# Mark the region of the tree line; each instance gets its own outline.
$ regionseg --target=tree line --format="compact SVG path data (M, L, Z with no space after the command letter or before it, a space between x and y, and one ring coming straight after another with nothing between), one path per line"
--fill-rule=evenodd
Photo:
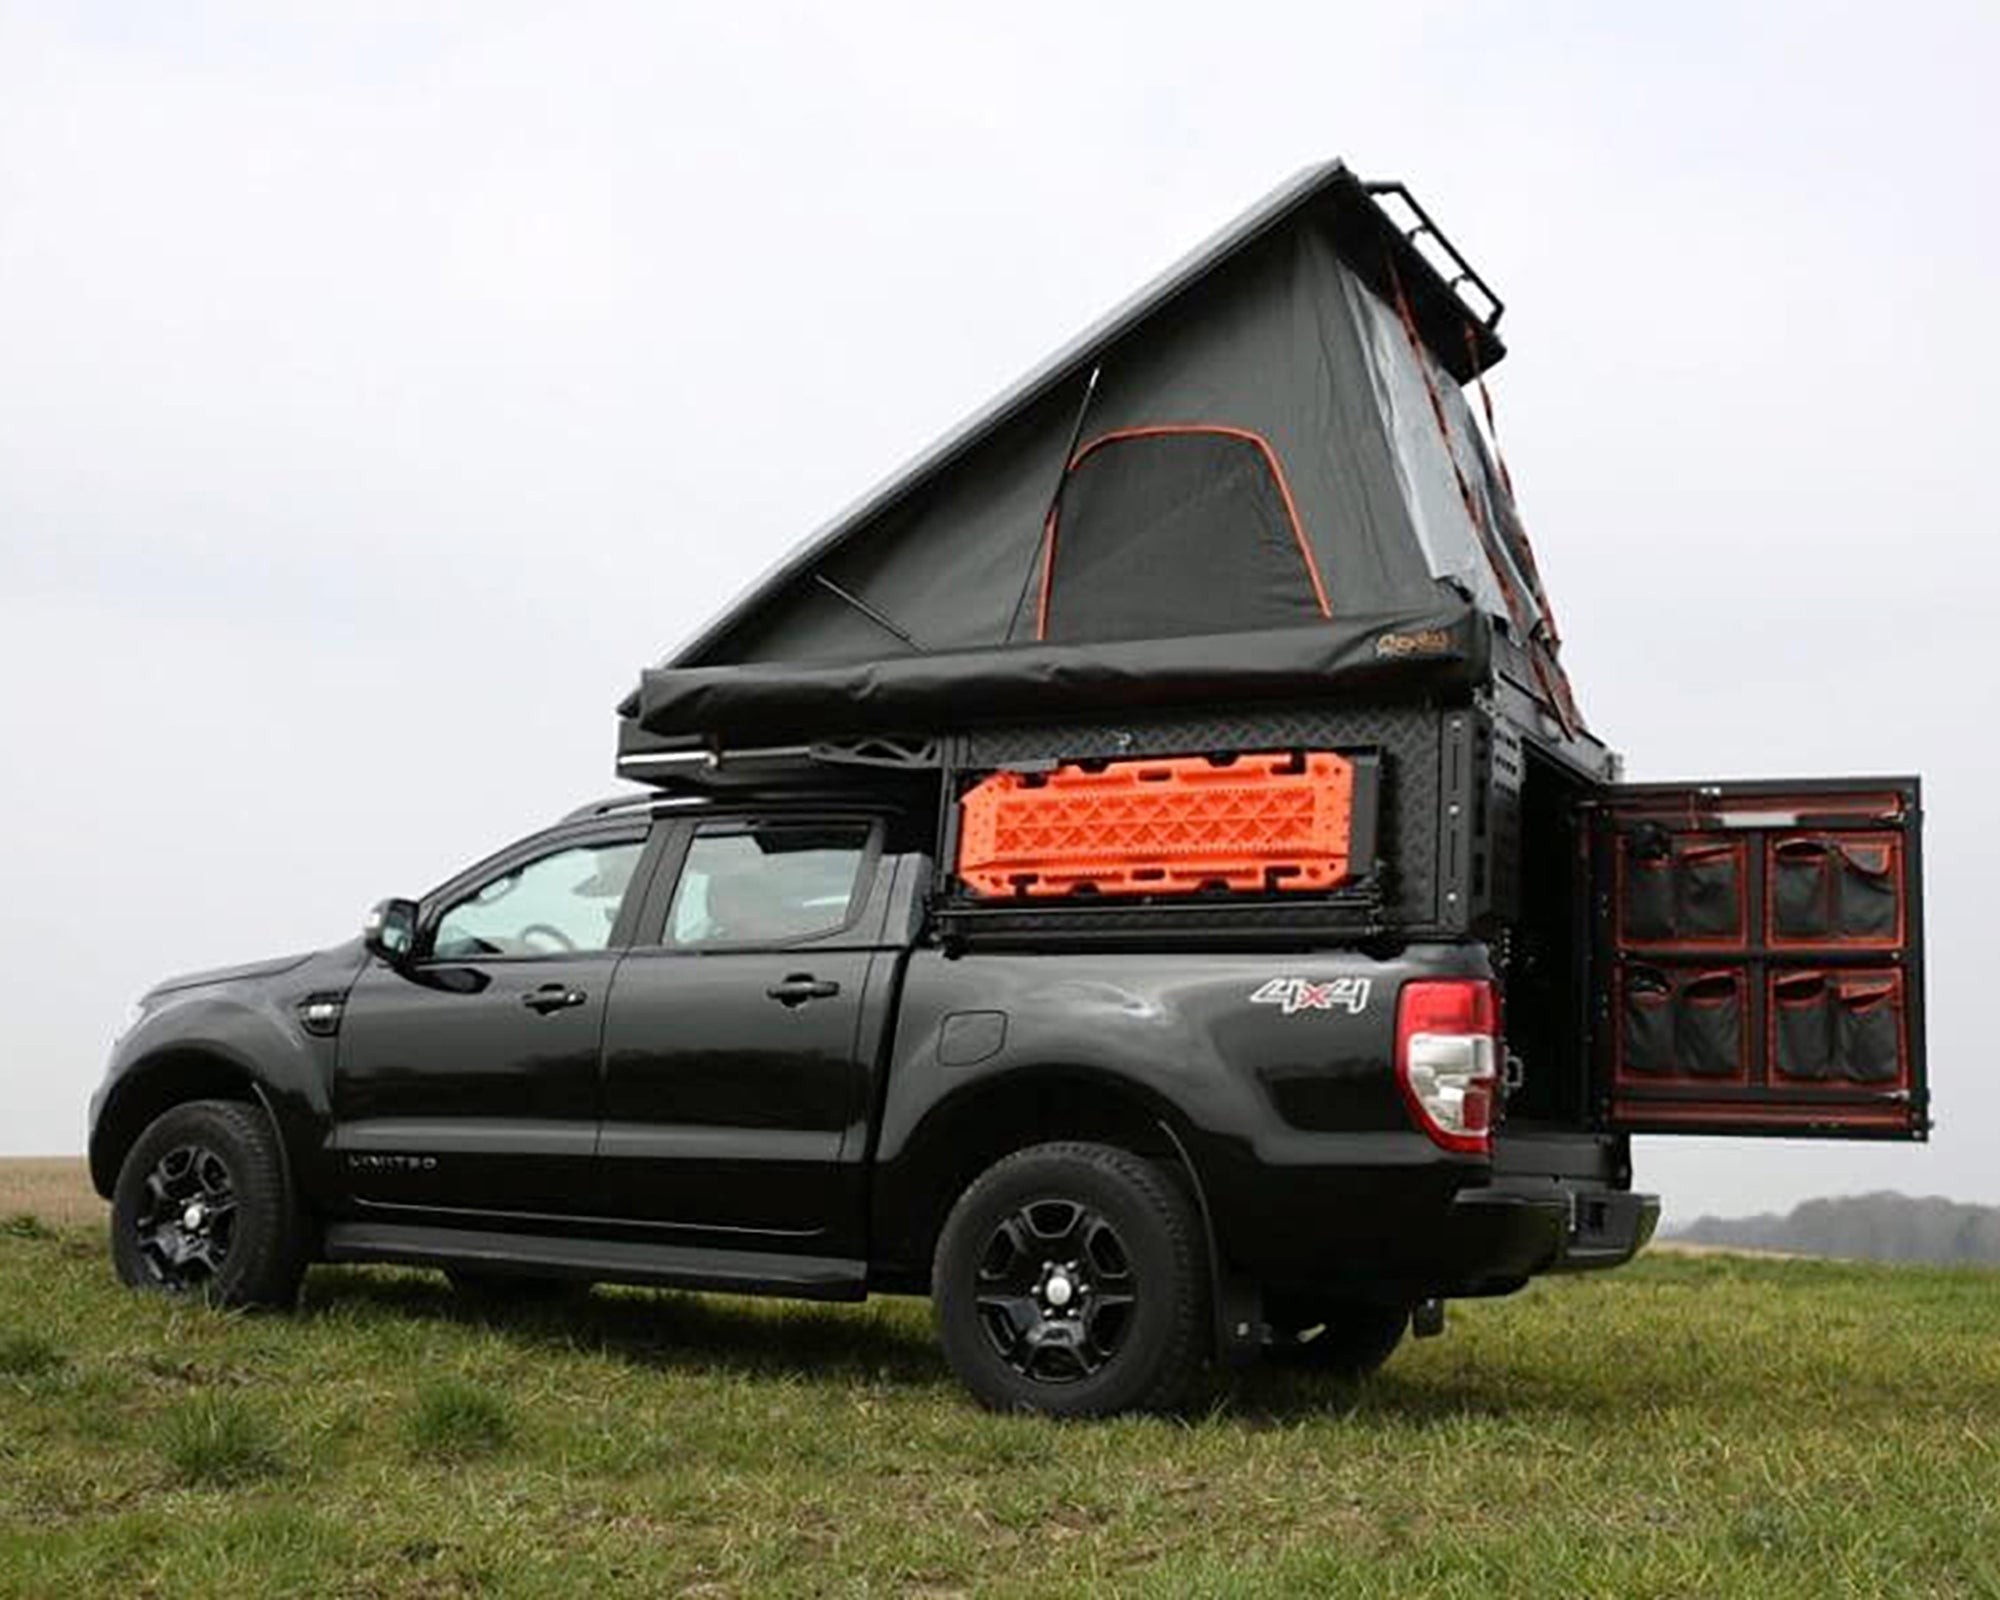
M1940 1197L1914 1197L1887 1191L1853 1196L1815 1199L1801 1203L1787 1214L1768 1213L1742 1218L1705 1217L1670 1232L1669 1236L1689 1242L1827 1256L1891 1261L2000 1265L2000 1207L1954 1201Z

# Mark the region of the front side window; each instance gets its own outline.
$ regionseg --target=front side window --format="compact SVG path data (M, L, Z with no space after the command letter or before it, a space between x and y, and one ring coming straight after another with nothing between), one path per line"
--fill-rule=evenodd
M605 950L644 845L641 840L574 846L508 869L448 906L438 923L432 953L439 958L460 960L496 956L540 956Z
M698 834L692 843L674 897L667 930L672 944L685 947L791 943L837 931L849 921L869 840L868 823L774 824Z

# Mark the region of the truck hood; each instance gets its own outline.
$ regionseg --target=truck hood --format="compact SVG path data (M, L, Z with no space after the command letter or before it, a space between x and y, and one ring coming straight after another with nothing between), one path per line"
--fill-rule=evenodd
M297 969L320 952L309 952L173 976L156 984L144 998L149 1000L169 994L194 988L276 976Z

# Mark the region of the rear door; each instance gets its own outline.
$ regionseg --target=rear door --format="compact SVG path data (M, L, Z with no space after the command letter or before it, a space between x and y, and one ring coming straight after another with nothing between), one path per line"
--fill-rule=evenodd
M1601 791L1591 829L1594 935L1592 1049L1600 1122L1617 1131L1923 1139L1929 1124L1924 1057L1919 783L1915 778L1618 785Z
M689 824L678 859L664 866L612 991L605 1033L598 1179L605 1209L618 1218L737 1240L759 1235L805 1240L827 1233L852 1235L862 1125L861 1062L872 1053L866 1020L887 1010L879 998L869 1005L871 973L894 973L894 953L881 950L884 904L880 822L866 816L722 817Z

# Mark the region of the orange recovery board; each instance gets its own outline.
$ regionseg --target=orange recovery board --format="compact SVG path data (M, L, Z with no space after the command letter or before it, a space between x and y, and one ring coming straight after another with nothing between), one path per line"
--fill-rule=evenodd
M1340 885L1352 871L1355 781L1353 764L1337 753L1320 751L1116 761L1094 766L1063 765L1044 775L1005 771L986 777L962 798L957 873L976 898L1056 897L1080 892L1104 895L1183 894L1221 887L1240 892L1323 891Z

